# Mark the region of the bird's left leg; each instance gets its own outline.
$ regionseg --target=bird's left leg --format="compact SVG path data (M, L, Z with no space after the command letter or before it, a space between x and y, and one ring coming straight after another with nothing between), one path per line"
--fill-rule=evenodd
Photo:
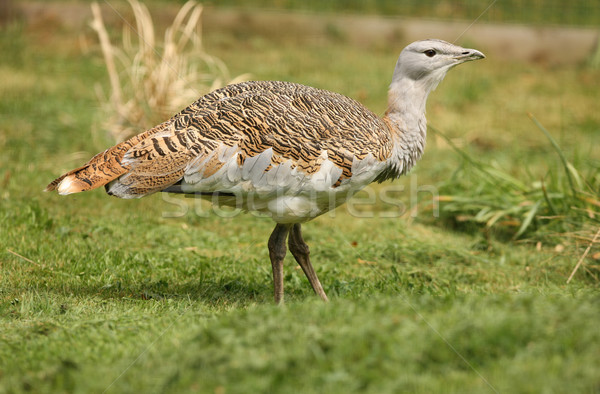
M328 299L310 261L309 255L310 251L308 246L302 237L300 224L296 223L291 227L288 241L289 249L304 272L308 279L315 293L320 296L327 303Z
M290 229L289 225L281 224L277 224L270 237L268 243L269 254L272 266L273 277L274 295L275 302L278 304L283 301L283 261L286 254L286 245L285 243Z

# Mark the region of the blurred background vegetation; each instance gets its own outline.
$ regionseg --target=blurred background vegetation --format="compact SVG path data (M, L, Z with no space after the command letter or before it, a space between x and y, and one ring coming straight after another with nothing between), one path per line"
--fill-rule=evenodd
M245 2L233 0L222 0L217 3L221 5L252 8L265 8L295 10L317 12L373 14L387 16L408 16L412 17L459 20L473 20L480 17L480 22L538 24L580 25L598 26L600 11L600 4L593 0L576 0L567 2L559 0L500 0L495 2L486 13L481 14L493 1L465 0L452 1L422 0L397 1L393 0L327 0L323 1L315 0L260 0L249 2Z

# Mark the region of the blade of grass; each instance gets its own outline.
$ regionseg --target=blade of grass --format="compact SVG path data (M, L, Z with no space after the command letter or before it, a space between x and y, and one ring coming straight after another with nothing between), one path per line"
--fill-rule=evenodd
M481 163L480 163L476 161L457 146L452 141L451 139L438 129L430 125L428 125L429 130L430 129L436 134L442 137L464 160L477 167L481 167Z
M522 223L522 224L517 232L513 237L513 239L517 239L525 232L532 222L536 215L539 209L541 204L541 200L538 200L534 206L529 210L524 219Z
M570 187L573 197L577 196L577 191L575 188L574 181L572 178L571 167L555 139L552 136L545 128L535 117L532 113L528 113L529 118L533 121L536 126L543 132L550 142L558 154L562 162Z
M550 199L545 185L543 179L541 179L541 187L543 194L545 200L552 214L553 215L557 215L557 212L553 204Z

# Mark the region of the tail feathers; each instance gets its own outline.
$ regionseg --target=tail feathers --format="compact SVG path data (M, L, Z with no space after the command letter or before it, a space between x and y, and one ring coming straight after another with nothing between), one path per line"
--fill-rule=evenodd
M59 194L64 195L81 192L94 189L103 186L125 174L129 171L129 165L123 163L123 158L128 151L143 140L162 131L170 125L172 121L168 121L158 126L110 148L103 152L96 155L86 164L62 175L46 186L45 191L50 191L57 190Z
M156 192L161 191L182 179L183 175L183 169L172 173L152 176L140 174L133 170L108 183L105 187L108 194L114 196L121 198L139 198Z
M83 191L83 189L75 191L74 189L71 191L73 185L74 179L73 181L74 176L72 173L84 168L84 166L70 172L62 175L54 180L49 184L48 184L44 190L46 192L53 191L58 189L58 193L62 195L70 194L76 192Z
M83 166L68 172L53 181L46 187L45 191L50 191L57 190L59 194L64 195L81 192L94 189L104 185L123 174L127 172L127 168L120 163L120 157L124 152L119 156L120 144L110 149L93 157L90 161Z

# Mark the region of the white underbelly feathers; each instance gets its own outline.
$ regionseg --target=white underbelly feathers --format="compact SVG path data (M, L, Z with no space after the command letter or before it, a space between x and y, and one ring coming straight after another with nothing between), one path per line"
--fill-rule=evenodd
M187 170L181 185L181 190L186 193L202 193L204 197L214 203L249 211L259 212L268 216L279 223L297 223L309 220L336 208L373 180L385 165L369 156L363 160L353 162L353 173L351 177L343 180L338 186L334 186L342 174L342 170L327 158L327 152L322 152L319 169L309 174L293 166L291 159L272 166L272 150L270 149L244 161L243 166L238 164L238 151L228 148L225 154L221 153L219 158L225 164L212 175L205 177L203 168L197 165ZM212 197L209 193L219 193Z

